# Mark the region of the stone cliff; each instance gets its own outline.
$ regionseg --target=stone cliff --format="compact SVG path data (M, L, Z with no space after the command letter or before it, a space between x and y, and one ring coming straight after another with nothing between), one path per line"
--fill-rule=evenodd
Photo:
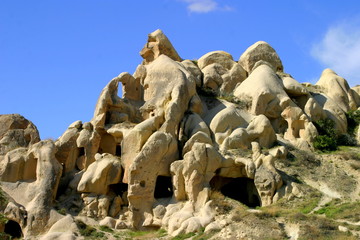
M326 68L316 84L300 83L286 72L276 51L266 42L260 41L250 46L236 62L229 53L218 51L207 53L196 61L183 60L160 29L148 35L148 40L140 53L144 60L137 68L134 74L122 73L110 81L103 89L96 104L93 119L89 122L75 121L56 141L40 139L36 127L29 121L18 115L0 115L0 175L1 185L7 200L0 209L9 222L21 230L20 235L30 239L41 235L43 239L75 239L79 230L79 221L94 225L99 224L114 229L132 229L143 230L164 229L172 236L196 232L202 229L206 231L221 229L223 225L216 213L214 195L221 194L236 200L250 208L270 206L280 200L302 196L301 184L277 168L277 161L286 162L291 148L307 152L314 151L314 141L320 134L317 122L328 119L332 120L337 137L348 132L347 112L359 110L360 104L359 87L350 88L345 79ZM122 86L122 97L118 96L118 88ZM59 211L69 214L64 217Z

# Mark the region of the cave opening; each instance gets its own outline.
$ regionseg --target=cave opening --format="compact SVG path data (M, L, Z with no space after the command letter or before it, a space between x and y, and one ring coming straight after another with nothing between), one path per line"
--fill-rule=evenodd
M20 226L17 222L12 220L8 220L8 221L5 225L4 232L12 237L12 239L18 239L22 237L23 236L22 231Z
M154 193L154 197L155 199L164 198L171 198L173 194L173 187L172 183L171 178L170 176L158 176L156 182L155 190Z
M245 178L244 177L240 178L232 178L226 177L216 176L210 181L210 185L212 190L219 191L225 196L231 198L240 202L246 205L251 208L257 207L261 205L260 199L253 179Z
M86 148L83 147L79 148L79 152L78 155L79 157L85 155L85 149Z
M115 155L117 156L121 156L121 145L116 145L116 151Z
M128 184L124 183L116 183L118 184L113 184L109 185L110 191L114 192L117 195L122 196L124 192L127 192L128 190Z

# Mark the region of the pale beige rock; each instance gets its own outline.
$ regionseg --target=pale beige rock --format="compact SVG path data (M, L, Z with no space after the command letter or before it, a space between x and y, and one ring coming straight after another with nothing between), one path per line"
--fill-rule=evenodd
M223 141L220 148L224 150L229 149L235 149L239 148L242 149L246 149L250 148L251 142L255 141L259 142L262 147L268 148L272 146L276 140L275 132L269 120L263 115L259 115L254 117L246 128L242 128L240 127L236 129L227 137Z
M357 107L354 94L351 90L346 80L336 74L333 70L329 69L325 69L322 74L319 81L315 84L322 87L326 95L339 105L339 106L344 112L348 112L350 110L355 110Z
M248 178L253 179L254 177L255 172L256 168L255 163L250 158L246 158L237 156L226 156L221 163L221 167L219 172L217 176L229 178ZM221 182L216 182L214 187L217 189L221 188Z
M195 77L196 85L197 87L201 87L202 86L202 82L203 74L199 68L194 62L195 61L185 60L181 62L186 69L187 70Z
M96 109L95 107L94 115L91 121L92 125L93 125L95 130L103 129L106 124L111 123L111 116L116 115L120 113L128 115L128 119L137 123L141 118L140 114L136 107L132 105L127 103L117 95L118 93L118 85L120 81L127 82L128 78L132 78L126 73L120 75L114 78L105 86L100 95L96 104ZM138 96L134 93L135 96L130 96L135 98ZM136 80L134 84L136 85Z
M101 155L97 154L95 157L96 161L89 165L89 166L86 170L82 176L77 189L80 192L84 192L100 194L107 194L109 190L109 185L118 183L121 179L122 168L121 167L121 162L119 158L115 156L106 153Z
M180 234L184 234L197 231L197 229L204 228L214 219L214 214L210 207L211 202L209 201L199 209L196 210L191 202L187 202L182 208L182 205L174 206L169 212L169 209L164 217L167 227L168 227L168 231L172 236L176 236ZM171 211L172 210L178 210L176 211Z
M125 73L121 73L117 78L118 78L118 81L122 83L122 95L123 99L125 99L135 101L141 101L143 96L143 89L140 83L140 79L137 79L133 77L133 76L126 72L123 72Z
M209 126L214 135L215 139L214 138L215 142L221 145L226 137L230 136L230 135L234 129L241 127L246 127L248 124L247 119L245 119L241 111L239 111L235 106L231 106L224 109L216 114L211 121Z
M283 182L281 177L275 168L274 161L275 161L275 157L271 155L264 155L261 151L260 145L253 141L252 146L253 156L252 156L254 163L255 161L256 168L254 180L255 185L259 194L261 202L261 206L267 206L273 203L273 198L277 190L282 186Z
M141 151L135 158L129 169L129 182L128 195L129 207L132 212L131 220L134 227L139 228L153 224L152 223L152 208L154 201L154 192L157 176L161 175L166 176L170 175L169 171L170 165L177 157L177 143L171 134L158 131L153 134L150 137L144 145ZM151 158L151 162L147 160Z
M198 65L204 75L203 82L203 87L212 89L213 91L218 92L224 94L231 94L237 84L243 81L247 76L246 71L242 67L242 66L235 62L230 54L223 51L216 51L205 54L198 61Z
M320 105L313 97L309 97L309 98L305 105L303 110L310 119L310 120L314 122L326 118L326 114L322 107Z
M212 51L214 52L210 52L204 55L200 58L198 60L198 65L201 70L210 65L215 63L220 64L223 68L227 69L231 69L235 63L232 56L228 53L223 51Z
M31 146L28 152L29 157L37 160L36 173L36 181L31 185L29 187L27 191L35 193L31 201L27 204L26 209L28 213L27 231L36 234L42 232L48 221L50 216L50 207L55 199L62 171L62 167L55 157L56 147L53 141L49 140L43 140Z
M83 200L83 202L85 206L82 211L83 214L88 217L97 217L98 213L98 196L95 194L84 194L84 192L81 196Z
M323 94L314 94L313 96L316 101L318 102L325 112L327 117L328 118L329 118L335 122L335 128L338 134L341 134L346 133L347 129L347 123L346 116L344 112L339 105L330 98Z
M144 47L141 51L140 54L144 59L144 64L148 64L155 60L161 55L165 55L175 61L181 61L180 57L174 48L171 43L165 35L160 29L157 30L149 34L147 42Z
M308 118L300 108L296 106L287 106L289 107L285 108L281 115L287 122L288 123L288 127L285 133L284 134L284 138L290 141L300 138L304 140L311 146L312 143L314 139L318 134L316 129L314 125L310 122Z
M83 128L80 132L76 142L78 148L83 148L84 150L84 161L82 165L85 167L81 168L79 169L81 170L85 168L85 169L92 163L95 161L95 155L98 151L100 144L101 137L93 127L93 125L89 122L87 122L83 124Z
M111 205L109 209L109 216L114 217L118 216L119 212L120 214L121 209L121 205L125 203L123 201L121 197L122 196L116 196L113 200Z
M57 233L72 232L76 232L78 231L77 226L72 216L68 214L69 215L67 215L58 221L49 229L48 233L52 233L59 232ZM44 239L46 239L45 237Z
M204 88L207 88L212 90L217 93L223 83L224 81L222 77L222 75L226 73L227 71L224 67L217 63L212 63L214 64L209 65L202 69L202 71L204 75L203 80L203 84Z
M59 139L55 142L56 148L57 146L56 159L63 165L63 169L64 173L70 172L70 171L74 170L76 165L76 161L79 156L79 150L77 146L76 141L79 136L80 130L81 132L82 123L81 121L77 121L73 123L72 123Z
M122 142L121 155L122 163L124 170L124 176L122 181L125 183L128 183L128 170L133 162L135 157L139 154L143 146L151 135L160 128L164 121L164 116L155 116L147 119L142 122L134 127L124 138Z
M165 121L161 128L162 131L167 132L174 135L183 116L189 104L189 102L196 92L196 85L194 77L180 64L175 62L165 55L161 55L153 62L147 66L147 74L144 80L144 96L145 104L140 109L145 119L146 119L152 116L160 116L164 114Z
M201 142L212 143L211 138L211 134L208 126L207 125L197 113L186 114L182 121L180 125L179 137L181 146L184 146L182 154L184 155L187 152L191 149L192 145L196 142ZM187 141L190 140L191 138L191 141Z
M291 96L297 96L308 95L308 92L304 86L303 86L297 81L291 77L283 77L282 79L284 87L284 90Z
M102 195L98 197L98 210L97 217L101 219L101 218L105 218L108 214L108 212L110 205L110 197L106 195Z
M250 146L249 134L247 132L245 128L237 128L227 137L226 137L221 145L221 149L225 150L230 149L248 149Z
M258 115L253 119L247 127L246 130L248 134L248 140L251 142L255 141L259 143L261 147L264 147L269 148L273 145L276 140L276 135L274 130L270 122L266 116L262 115Z
M164 228L173 236L195 232L205 228L205 231L224 229L236 222L234 214L228 216L216 215L212 212L211 192L220 191L228 183L239 178L244 186L232 190L236 192L246 189L245 198L252 204L267 206L283 198L290 200L304 196L301 187L295 184L286 173L279 174L274 162L279 158L285 164L287 155L286 144L308 150L318 133L312 122L327 118L334 120L339 134L347 132L346 111L360 106L360 86L350 89L345 80L329 70L325 70L318 85L300 84L288 74L284 73L281 61L272 47L264 42L258 42L245 51L238 64L227 52L215 51L204 55L198 61L182 60L164 34L159 29L149 35L148 41L141 53L144 60L137 68L133 76L125 72L111 80L102 91L96 105L93 119L89 123L74 122L55 143L49 140L37 143L36 127L17 116L0 115L0 176L2 188L12 199L5 210L5 215L20 224L26 238L61 239L74 239L78 233L72 216L63 217L52 208L57 194L57 206L69 206L69 213L79 207L80 214L74 218L94 227L100 225L118 229L129 228L141 229ZM236 234L220 234L215 237L236 239L248 237L241 226ZM209 88L215 91L216 97L203 91L196 91L201 88ZM167 196L157 194L161 187L166 187ZM123 99L118 96L119 82L123 88ZM276 142L283 146L271 148ZM253 153L251 157L248 150L251 146ZM64 171L59 189L59 181ZM7 121L2 125L1 118Z
M74 234L75 233L68 231L70 232L52 232L45 235L40 238L40 240L75 240L79 238Z
M36 127L33 123L26 119L22 116L18 114L4 114L0 116L0 155L4 155L8 152L16 148L21 147L27 147L30 145L40 141L39 133Z
M285 91L281 80L269 66L265 64L258 67L251 73L247 79L242 82L239 86L237 86L234 92L234 96L238 98L242 101L251 103L250 113L254 115L258 115L263 114L269 118L279 118L282 111L291 101Z
M4 158L0 163L0 180L7 182L13 182L27 180L32 180L32 181L36 180L36 169L37 163L36 159L27 157L28 148L17 148L7 153Z
M110 228L115 228L116 222L116 220L114 218L110 217L106 217L100 221L99 224L101 226L106 226Z
M175 189L174 194L175 198L179 200L184 200L184 197L190 201L194 203L198 200L198 196L201 191L205 188L209 188L209 183L211 179L215 174L215 170L221 166L221 156L211 145L207 145L203 143L195 143L191 151L190 151L184 155L184 160L180 160L175 162L171 165L171 170L173 177L173 184Z
M241 56L239 60L240 65L250 74L252 71L254 66L258 61L262 60L267 62L271 64L276 71L278 71L282 72L283 70L282 62L281 61L275 50L267 43L263 41L258 41L247 49L246 50Z
M357 85L351 88L351 89L355 91L359 96L360 94L360 85Z

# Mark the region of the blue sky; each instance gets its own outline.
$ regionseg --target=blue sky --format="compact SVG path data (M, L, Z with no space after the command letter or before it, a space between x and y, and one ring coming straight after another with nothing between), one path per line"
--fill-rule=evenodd
M283 63L285 72L289 73L300 82L316 82L324 68L329 67L347 80L352 87L360 83L360 2L356 0L338 1L298 1L280 0L276 1L214 0L159 0L155 1L135 0L130 1L114 0L54 0L50 1L0 0L0 114L19 113L35 123L39 130L42 138L58 138L73 121L80 120L84 122L91 120L97 99L103 87L114 77L123 72L133 73L142 60L139 53L147 39L147 34L159 28L163 30L183 59L197 59L209 51L222 50L229 52L236 61L247 47L260 40L268 42L278 53Z

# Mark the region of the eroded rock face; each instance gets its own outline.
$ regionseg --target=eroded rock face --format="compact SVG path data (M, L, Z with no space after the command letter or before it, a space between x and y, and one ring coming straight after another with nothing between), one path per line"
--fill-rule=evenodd
M230 54L222 51L214 51L206 54L197 61L182 60L168 39L160 29L148 35L148 40L140 54L144 59L133 75L125 72L114 78L104 87L98 99L92 120L88 122L75 121L56 142L50 140L40 141L38 132L33 124L19 115L0 115L0 179L3 190L12 198L4 209L5 216L21 225L25 237L48 233L42 239L75 238L78 230L73 217L60 215L54 209L66 211L88 223L100 221L100 225L118 229L126 228L149 229L163 227L173 236L197 231L201 229L219 229L224 223L214 222L215 216L212 206L212 193L219 193L239 201L251 207L271 205L285 195L285 189L296 189L294 182L284 180L275 166L275 161L287 158L287 146L310 150L318 132L313 122L327 118L333 119L338 133L345 133L347 128L346 111L360 108L359 88L350 89L346 81L331 70L324 71L317 85L301 84L284 71L282 62L273 48L265 42L256 42L241 55L239 62L235 62ZM123 97L117 96L120 82L123 89Z
M267 43L263 41L259 41L254 44L247 49L241 56L239 60L240 65L250 74L254 69L254 65L255 66L257 62L262 61L268 62L270 64L274 71L278 71L282 72L283 70L283 66L281 61L275 50Z
M26 119L22 116L18 114L8 114L4 115L0 115L0 123L1 121L0 130L0 155L4 155L8 152L16 148L21 147L26 147L39 141L40 141L40 137L38 131L36 127L33 123Z

